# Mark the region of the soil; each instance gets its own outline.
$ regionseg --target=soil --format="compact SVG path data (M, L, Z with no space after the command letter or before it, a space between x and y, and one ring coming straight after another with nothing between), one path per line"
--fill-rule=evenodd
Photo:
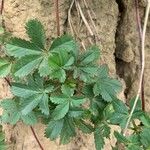
M108 64L110 70L110 74L114 77L118 78L123 84L123 88L122 92L118 97L124 101L126 96L126 98L130 98L136 94L139 74L140 70L140 53L139 55L140 44L137 27L135 13L135 6L133 1L129 0L86 0L91 9L87 9L82 1L78 1L88 22L94 34L92 37L88 30L83 21L82 17L78 13L79 11L74 4L71 10L71 19L73 28L76 29L75 37L86 47L92 43L95 44L95 43L100 47L101 51L101 60L98 62L101 64ZM23 38L28 38L25 32L24 24L28 20L32 18L36 18L40 20L45 27L47 38L49 41L56 37L56 25L55 8L54 1L50 0L6 0L4 7L4 21L6 29L14 35ZM6 134L6 140L9 145L9 150L40 150L38 145L34 138L29 126L26 126L19 122L16 126L5 125L3 127ZM79 132L77 137L73 139L71 143L67 145L59 145L59 140L53 142L45 138L44 137L44 129L45 127L41 124L37 124L34 128L37 135L43 145L45 150L95 150L93 136L83 135ZM150 23L149 21L147 32L146 39L146 54L145 83L145 98L147 102L146 107L147 111L150 111L150 102L147 101L150 96L149 88L150 90L150 78L149 74L150 70L150 44L148 40L150 39ZM66 32L71 33L70 26L68 22L68 12L70 8L71 4L70 0L59 0L61 34ZM8 97L12 97L11 93L7 84L3 79L0 79L0 99ZM142 0L140 2L140 15L143 20L146 3L146 1ZM114 139L112 136L111 141L107 141L104 150L109 150L114 143ZM91 16L93 20L96 27L92 27L92 23L89 18L88 14L88 10L92 10ZM116 127L111 127L114 129Z

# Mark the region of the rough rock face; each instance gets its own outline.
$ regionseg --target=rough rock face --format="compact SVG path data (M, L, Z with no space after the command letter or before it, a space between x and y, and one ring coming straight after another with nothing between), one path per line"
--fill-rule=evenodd
M125 80L127 88L125 92L128 99L136 95L137 93L138 84L139 78L139 74L141 70L140 61L140 52L141 48L140 45L138 29L136 19L135 6L135 2L133 1L126 0L122 0L119 2L120 10L121 14L116 36L116 45L117 45L116 49L117 69L117 73ZM150 78L150 60L149 62L150 56L150 45L149 41L150 37L150 18L149 20L146 33L145 52L145 60L146 58L145 75L144 79L145 81L145 90L146 110L149 111L150 109L150 104L149 100L150 94L149 90L150 88L150 82L149 84ZM141 0L139 4L139 6L140 16L142 21L142 25L143 25L144 13L145 13L146 1L142 0Z
M131 97L137 90L137 82L136 77L138 77L139 69L139 44L137 28L136 24L135 15L134 2L130 0L86 0L90 7L93 11L92 20L93 18L96 28L96 34L93 27L92 30L95 34L96 37L94 41L101 47L102 53L102 57L100 63L105 63L109 65L110 72L113 76L117 76L118 73L125 80L127 87L126 94L127 92L127 97ZM44 24L47 35L47 39L50 40L56 37L56 27L55 6L53 0L6 0L4 10L4 22L7 30L11 32L14 35L23 38L28 38L25 33L24 25L26 21L32 18L37 18ZM15 126L4 125L4 129L6 134L7 141L10 145L10 150L40 150L38 145L33 136L29 127L26 126L21 123L19 123ZM63 146L64 145L59 146L59 141L53 142L49 141L48 139L44 138L44 128L42 124L37 124L34 128L42 144L46 150L94 150L94 142L92 136L78 134L78 137L74 139L70 144ZM73 24L79 35L85 44L85 46L89 45L93 39L90 35L80 15L78 10L75 5L72 8L71 17ZM70 27L68 23L68 11L71 5L70 0L60 0L59 3L60 13L60 17L61 33L70 32ZM146 48L146 54L145 87L145 91L146 99L148 102L150 83L149 85L150 77L147 75L150 71L150 64L149 60L150 56L149 48L150 50L150 45L148 41L150 37L150 22L149 24L147 35ZM0 80L0 99L5 98L11 96L8 86L4 80ZM89 21L88 16L88 10L84 5L83 1L79 1L83 12L85 16L89 22L90 27L92 27L92 22ZM141 1L140 12L141 10L141 17L143 18L144 9L145 5L144 1ZM110 146L113 142L108 141L104 149L110 150ZM116 72L116 67L117 69L117 75Z

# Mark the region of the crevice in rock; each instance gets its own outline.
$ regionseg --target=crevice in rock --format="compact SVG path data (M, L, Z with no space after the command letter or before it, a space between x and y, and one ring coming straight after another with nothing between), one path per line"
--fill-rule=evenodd
M124 0L116 0L116 2L118 5L119 12L118 19L118 24L116 28L115 41L116 47L114 55L115 59L116 69L116 73L119 77L125 81L126 87L126 89L124 91L125 98L127 98L128 93L128 89L129 89L127 86L128 84L126 83L125 76L125 69L124 69L127 65L128 67L128 63L123 60L119 57L118 56L118 51L120 50L120 46L119 41L120 43L119 39L120 40L119 38L120 34L120 29L124 18L125 12L126 7L124 3Z

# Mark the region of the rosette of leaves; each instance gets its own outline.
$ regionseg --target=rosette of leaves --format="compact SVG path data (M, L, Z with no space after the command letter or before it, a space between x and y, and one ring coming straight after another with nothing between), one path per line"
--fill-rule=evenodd
M15 124L19 121L23 121L25 124L32 125L36 123L40 118L47 127L45 131L45 136L53 140L60 137L60 143L65 144L69 142L77 134L77 130L80 130L86 134L94 133L95 143L96 150L102 149L105 143L104 139L109 137L110 133L109 120L113 111L112 104L121 88L121 84L118 80L112 79L109 75L108 68L106 65L98 66L97 61L100 57L100 50L95 46L88 48L85 52L80 52L78 43L71 37L67 35L61 36L53 40L50 45L45 43L47 43L44 28L40 22L34 19L27 22L26 29L29 41L15 37L12 37L9 42L8 41L4 52L6 56L0 59L0 77L5 77L10 76L13 82L11 88L14 98L10 99L6 99L1 102L0 105L3 109L2 121L5 123Z

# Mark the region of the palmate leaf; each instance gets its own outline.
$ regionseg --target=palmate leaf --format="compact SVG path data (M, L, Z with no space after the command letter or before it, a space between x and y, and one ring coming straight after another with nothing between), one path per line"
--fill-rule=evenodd
M52 54L49 58L49 67L51 68L50 77L51 78L58 79L61 81L59 82L64 82L66 78L66 71L64 70L68 70L74 62L74 57L71 56L71 54L70 56L68 52L62 50L62 51L57 52L53 53Z
M0 77L2 77L2 78L7 76L10 72L11 71L12 63L10 62L5 58L0 58Z
M38 81L32 81L32 84L22 84L14 83L11 88L12 93L16 96L21 97L22 97L22 106L23 106L22 110L22 114L26 115L32 111L32 110L38 106L39 106L39 109L46 115L50 114L49 113L48 100L49 102L48 93L51 92L53 90L53 86L49 86L52 88L45 88L42 84L42 83L38 85L37 84ZM39 79L39 83L42 82L40 78Z
M127 106L120 100L115 99L114 101L113 99L112 105L113 103L114 112L110 118L110 122L113 124L117 124L116 125L118 124L122 127L120 128L124 128L126 124L129 114Z
M120 91L122 86L121 87L121 83L117 80L113 79L108 76L107 68L108 67L104 65L100 67L98 71L98 79L96 81L93 89L95 96L100 95L102 96L105 101L109 102L113 100L116 96L116 94Z
M69 109L69 107L80 107L80 105L84 103L86 99L84 97L80 96L74 96L73 93L74 95L74 90L69 87L70 86L64 85L62 87L62 94L60 95L52 95L50 98L51 102L55 104L58 104L56 108L55 107L53 114L52 112L52 117L54 120L58 120L62 118L68 113Z
M27 32L29 36L31 41L27 41L22 39L16 38L12 38L8 44L7 42L6 48L6 52L8 55L9 56L13 56L17 58L17 60L14 67L14 75L18 77L22 77L26 76L38 68L39 72L41 76L45 76L49 75L50 71L48 64L48 58L50 54L44 47L45 43L45 39L44 30L41 24L41 23L36 20L30 20L27 24L26 26Z
M87 82L91 81L96 74L98 68L96 64L97 59L98 60L100 52L98 48L95 46L92 47L85 52L83 53L82 54L78 59L79 64L75 65L74 69L74 73L73 75L75 79L79 77L82 81Z
M35 112L31 112L26 115L22 114L21 110L21 106L18 105L17 100L13 99L5 99L7 100L3 100L0 104L0 105L3 109L4 111L2 117L2 122L6 123L15 124L20 120L21 120L26 124L32 125L36 123L37 123L37 119L34 113Z
M71 52L75 58L79 55L78 54L79 47L75 40L70 36L68 35L64 35L54 40L50 48L50 51L61 52L59 51Z

